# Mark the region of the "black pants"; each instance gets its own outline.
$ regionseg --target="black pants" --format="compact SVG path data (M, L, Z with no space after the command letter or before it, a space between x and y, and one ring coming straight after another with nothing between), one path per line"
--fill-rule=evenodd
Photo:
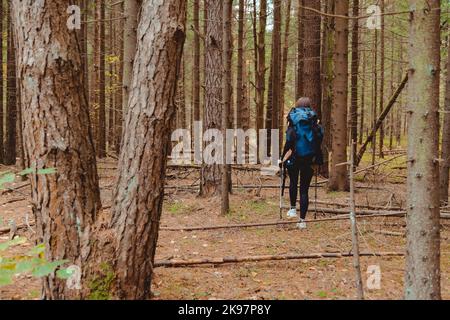
M295 162L292 166L288 167L288 171L290 179L290 196L291 208L295 208L297 200L299 179L300 177L300 207L301 219L305 219L308 211L309 203L309 190L314 173L312 166L312 157L306 157L302 158L297 158Z

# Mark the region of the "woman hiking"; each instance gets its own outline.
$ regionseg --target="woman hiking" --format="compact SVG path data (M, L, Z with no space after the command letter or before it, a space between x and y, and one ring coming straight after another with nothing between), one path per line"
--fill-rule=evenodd
M314 173L313 165L323 166L323 156L321 150L321 146L323 139L323 130L319 123L317 114L312 108L310 98L304 97L297 101L295 106L290 112L288 116L288 126L286 134L286 142L282 156L282 161L288 172L290 180L289 194L291 208L287 214L288 218L297 218L297 202L299 178L300 178L300 221L297 226L301 230L306 229L306 217L309 205L309 190Z

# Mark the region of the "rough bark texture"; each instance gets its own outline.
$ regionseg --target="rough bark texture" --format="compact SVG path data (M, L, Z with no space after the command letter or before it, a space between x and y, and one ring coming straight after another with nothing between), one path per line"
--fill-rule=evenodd
M212 129L221 129L222 109L222 80L223 74L222 49L223 31L222 24L223 0L209 0L206 2L208 10L205 56L205 99L204 122L204 131ZM202 171L202 195L207 196L212 195L218 192L220 188L221 178L221 169L219 165L215 164L204 164Z
M304 0L298 0L297 7L297 46L296 77L295 100L300 98L303 94L304 90L304 81L303 77L304 67L304 8L303 10Z
M282 78L281 71L282 54L281 49L281 27L282 19L281 0L274 0L274 24L273 35L272 58L271 66L272 82L272 100L271 129L279 129L279 115L281 111L281 82Z
M409 59L410 63L410 78L408 100L408 167L407 190L407 245L405 287L405 299L441 299L440 286L440 208L438 187L436 182L439 178L438 146L439 128L439 118L438 114L439 102L440 48L440 0L409 0L409 7L416 9L410 16Z
M243 80L244 68L244 28L245 0L239 0L238 26L238 46L237 48L238 52L237 71L236 94L236 106L237 110L236 119L236 128L242 128L242 117L243 115L240 111L244 105L245 99L245 93Z
M8 24L7 47L7 83L6 120L6 137L4 161L6 165L14 165L16 162L17 152L16 147L17 125L17 100L16 95L17 93L16 88L17 84L16 79L16 55L14 41L14 34L10 12L11 10L11 5L9 2L8 7Z
M286 16L285 29L283 37L284 38L283 43L283 49L281 65L281 84L280 103L279 120L278 120L280 132L279 139L279 145L282 146L284 137L283 137L285 117L285 101L286 81L288 66L289 41L290 32L291 10L292 4L292 0L288 0L286 6Z
M4 135L4 111L3 80L3 72L0 72L0 83L3 85L0 85L0 164L3 163L4 159L4 141L3 143ZM3 65L3 1L1 1L0 4L0 60Z
M380 48L380 80L379 107L378 105L379 111L377 111L381 114L383 110L384 106L385 98L385 18L383 14L381 17ZM382 122L380 129L379 150L379 154L380 158L384 159L384 146L385 130L385 126ZM384 14L385 8L385 0L380 0L380 5L381 13Z
M32 206L36 221L38 242L46 244L45 257L51 261L65 259L83 268L91 253L91 242L92 226L101 207L94 147L90 128L87 101L83 84L80 75L83 71L80 54L75 31L69 31L66 25L66 11L69 4L69 0L53 1L12 0L13 18L18 47L17 54L22 106L25 153L30 166L37 169L55 168L57 173L49 175L31 175ZM66 282L51 276L44 280L44 296L48 299L68 299L80 297L81 291L67 289Z
M153 266L164 194L165 173L172 121L175 115L175 100L176 82L185 36L186 0L143 0L142 13L138 28L138 42L136 58L134 62L132 82L121 152L118 165L118 179L114 197L113 219L112 224L117 234L116 262L114 266L116 279L116 296L121 299L146 299L150 297Z
M321 25L321 16L317 13L309 10L305 12L304 27L304 33L305 37L304 42L304 65L303 80L304 90L303 95L311 98L312 107L321 114L321 73L320 63ZM304 0L305 7L313 8L319 11L321 10L320 1L314 0Z
M324 130L324 140L322 148L325 164L321 169L321 174L329 178L329 158L332 144L331 139L331 113L333 97L332 96L332 84L334 65L333 60L334 38L333 28L334 22L334 17L326 17L324 24L323 51L322 56L323 62L322 66L323 80L322 86L323 90L322 103L322 123ZM334 12L334 0L327 0L325 4L325 12L333 14Z
M138 20L138 16L140 7L142 0L125 0L124 3L124 16L123 39L124 43L123 62L123 78L122 82L123 88L123 92L122 99L123 97L122 108L126 114L129 97L129 93L131 84L132 73L133 67L133 62L136 54L137 38L136 31L137 33Z
M258 66L256 83L257 91L256 101L257 119L256 126L257 130L264 129L264 97L266 85L266 76L265 78L266 70L266 59L265 40L267 20L267 0L261 0L259 3L260 7L259 14L259 21L258 44L258 49L257 47L258 55ZM258 145L261 143L258 141Z
M348 175L346 166L336 166L340 164L347 162L347 114L348 92L348 19L336 18L335 23L336 36L334 52L335 72L335 76L333 80L333 107L331 112L332 134L332 147L331 166L329 184L329 189L335 191L347 191L349 187ZM348 0L343 0L336 3L336 15L343 15L348 16L349 6Z
M443 129L442 138L442 153L441 157L443 161L442 163L440 175L440 198L442 203L447 204L449 201L449 191L450 161L450 46L449 44L448 49L447 76L446 83L445 104L443 117L444 117Z
M351 73L351 95L350 122L351 140L356 143L358 140L358 97L359 57L359 23L358 19L353 21L352 38L352 50ZM359 0L353 0L353 12L352 16L359 16ZM353 158L356 159L357 157L356 152L356 148L353 148L354 152Z
M200 121L201 114L200 111L200 35L199 37L200 28L199 18L200 12L200 6L199 4L200 0L194 0L193 11L194 9L193 16L193 22L195 31L194 34L194 50L193 73L193 121Z
M97 12L97 19L101 19L98 21L99 27L98 40L97 38L99 48L98 63L99 68L98 69L99 74L98 77L99 80L98 85L98 115L97 122L98 120L97 130L97 155L100 159L106 157L106 92L105 85L106 87L105 66L105 4L104 0L98 0L96 8Z

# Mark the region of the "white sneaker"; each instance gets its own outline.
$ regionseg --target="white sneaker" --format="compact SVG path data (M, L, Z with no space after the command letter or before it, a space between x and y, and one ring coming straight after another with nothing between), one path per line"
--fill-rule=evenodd
M307 229L307 225L305 221L304 220L300 220L300 223L297 224L298 229L303 230Z
M297 210L295 209L290 209L287 214L287 217L290 218L296 218L297 216Z

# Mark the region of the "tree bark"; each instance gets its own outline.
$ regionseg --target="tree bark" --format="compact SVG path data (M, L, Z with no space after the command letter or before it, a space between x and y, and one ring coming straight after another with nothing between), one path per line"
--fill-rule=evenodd
M17 150L16 146L17 142L17 101L16 94L17 96L16 62L16 54L14 40L14 34L11 15L11 1L8 4L8 22L7 45L7 90L6 113L7 117L6 122L6 140L4 162L7 165L12 165L16 164Z
M126 0L124 3L124 13L123 42L124 49L123 52L123 77L122 82L123 90L122 99L123 97L122 105L123 113L126 115L128 103L132 77L134 59L136 54L137 40L137 36L138 16L142 0Z
M358 19L353 21L352 36L352 50L351 73L351 101L350 116L351 140L356 143L358 140L358 93L359 61L359 23ZM359 0L353 0L353 17L359 16ZM354 152L353 159L357 159L356 148L353 148Z
M205 99L204 122L204 130L216 129L220 131L222 120L222 79L224 70L222 53L223 29L222 25L223 13L223 1L215 0L207 0L208 17L207 22L206 46L205 50L206 54L205 71ZM221 181L221 169L219 164L208 164L204 163L202 173L202 196L210 196L219 192Z
M0 89L0 163L1 165L4 161L4 93L3 76L3 72L4 71L0 72L0 84L1 82ZM3 1L1 1L0 4L0 60L3 66L3 20L4 16L3 11Z
M335 77L333 80L333 107L331 112L332 146L331 167L329 185L329 189L333 191L348 191L349 187L348 174L347 166L336 166L340 164L347 162L347 121L348 75L348 19L336 18L335 23L336 36L334 52L335 72ZM349 0L343 0L336 3L336 15L341 15L348 16L349 8Z
M194 35L194 50L193 73L193 121L201 121L200 104L200 49L201 51L200 42L200 35L199 37L200 27L199 19L200 11L200 6L199 4L200 0L194 0L193 13Z
M105 52L106 54L105 45L105 4L104 0L98 0L96 8L97 12L97 16L99 27L98 40L97 38L99 48L98 63L99 68L98 69L99 74L98 77L99 80L98 85L98 115L97 122L98 120L97 133L97 155L100 159L106 157L106 95L105 58Z
M440 199L443 204L449 204L449 192L450 162L450 45L448 45L448 53L447 71L445 99L444 113L443 116L444 117L442 139L442 152L441 157L443 161L442 162L440 176Z
M114 267L116 278L116 294L119 299L149 299L150 294L154 260L164 193L165 172L170 143L171 124L175 115L175 101L176 81L179 70L185 36L186 0L167 0L163 2L154 0L144 0L137 34L139 39L133 70L133 75L121 153L119 157L117 186L115 190L112 226L116 230L117 238L116 261Z
M304 24L305 26L304 17L305 19L303 6L305 5L303 0L298 0L297 15L297 58L296 77L295 100L299 99L303 95L304 89L304 79L303 81L304 73Z
M258 47L257 49L258 61L258 66L256 84L257 89L256 104L256 109L257 119L256 126L257 132L264 128L264 106L265 100L264 100L266 84L266 56L265 41L267 22L267 0L260 0L259 3L260 7L259 18ZM259 140L259 133L258 135L258 148L261 142Z
M42 2L29 0L12 0L13 18L18 47L17 54L22 106L25 154L30 167L38 169L54 168L57 173L48 175L31 174L32 207L36 222L38 243L45 243L45 257L50 261L65 259L81 267L83 274L87 272L84 267L92 253L91 237L93 230L92 226L101 207L94 146L89 121L88 106L81 75L83 71L80 52L75 31L69 31L66 25L66 11L71 2L67 0ZM59 280L53 275L44 279L44 296L48 299L75 299L81 297L81 291L67 289L66 280Z
M305 38L304 41L304 66L303 79L304 91L303 95L311 99L312 106L319 114L321 119L321 70L320 66L321 22L321 18L320 14L309 10L305 12L304 27L303 25ZM304 6L321 11L320 1L314 0L304 0Z
M437 160L438 156L439 118L438 114L439 102L440 52L440 0L409 0L409 8L416 8L410 15L409 57L410 65L409 74L410 78L408 100L408 167L407 190L407 244L405 286L405 298L424 300L441 298L440 277L440 207L439 194L436 182L439 178L439 164Z

